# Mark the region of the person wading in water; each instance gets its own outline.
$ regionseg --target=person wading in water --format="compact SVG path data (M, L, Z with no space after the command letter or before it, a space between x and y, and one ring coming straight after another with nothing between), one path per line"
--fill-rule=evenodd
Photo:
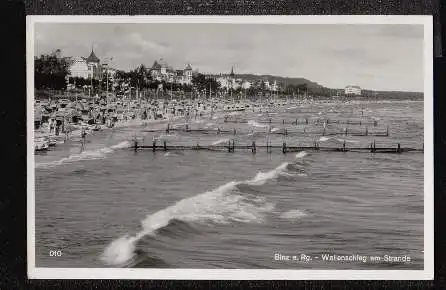
M81 133L81 152L83 152L85 146L85 142L86 134L85 128L82 128Z

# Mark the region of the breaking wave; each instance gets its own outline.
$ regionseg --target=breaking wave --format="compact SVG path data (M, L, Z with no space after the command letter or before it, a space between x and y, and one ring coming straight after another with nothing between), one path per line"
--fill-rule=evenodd
M302 158L306 156L307 156L307 152L305 151L300 151L302 152L298 152L295 156L296 159Z
M249 120L248 123L248 125L255 127L263 128L267 128L268 126L264 124L261 124L256 121L252 120Z
M77 154L73 154L67 157L57 160L51 162L47 162L35 163L35 168L50 168L58 166L66 163L70 163L83 160L92 160L101 159L105 158L107 154L113 153L117 149L129 148L131 145L129 141L124 141L109 147L105 147L93 150L87 150L83 152Z
M228 142L229 139L222 139L218 140L212 143L212 145L216 145L226 142Z
M203 223L206 224L229 224L233 222L246 223L263 223L267 213L271 213L275 207L275 203L267 202L264 197L260 197L253 194L242 193L241 188L248 186L257 186L262 185L271 180L276 179L281 176L293 176L291 172L295 169L287 170L291 164L287 163L283 163L274 169L266 172L258 172L255 177L249 180L239 181L231 181L220 186L214 189L191 197L185 198L172 205L147 216L141 222L141 230L133 236L126 235L113 241L108 245L100 256L100 260L108 266L123 267L130 265L134 261L137 254L135 252L137 242L144 237L155 237L174 221Z
M298 219L307 215L304 211L299 210L295 209L296 210L292 210L282 213L280 216L281 218L286 219Z

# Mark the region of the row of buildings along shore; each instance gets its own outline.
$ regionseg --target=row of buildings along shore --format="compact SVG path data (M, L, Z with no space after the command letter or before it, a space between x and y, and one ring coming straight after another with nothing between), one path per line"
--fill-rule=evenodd
M117 70L111 66L112 58L105 58L102 62L96 55L92 47L91 54L87 57L69 57L68 77L75 78L92 79L99 80L107 77L111 82L110 87L112 91L116 87L115 80L117 77ZM162 58L154 62L152 66L146 71L154 81L186 85L192 85L192 80L194 75L198 74L198 69L193 69L190 63L185 64L184 68L176 69L172 67ZM273 92L277 92L284 88L285 84L279 83L275 80L270 82L269 80L260 78L254 81L241 78L236 76L232 67L230 73L226 74L204 74L209 78L214 78L219 84L221 89L242 89L246 90L254 86L258 86L262 85L265 89ZM347 85L344 90L345 95L361 96L361 87L354 85ZM68 89L74 85L69 84Z

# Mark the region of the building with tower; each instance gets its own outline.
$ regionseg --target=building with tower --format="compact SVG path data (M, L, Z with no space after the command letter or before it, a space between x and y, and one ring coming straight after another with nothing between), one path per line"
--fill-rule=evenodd
M101 68L100 59L95 55L93 47L90 54L88 57L74 57L70 58L69 63L68 71L69 73L69 77L74 77L88 79L101 79Z
M185 84L189 85L192 84L192 78L194 73L192 68L190 64L187 64L183 70L175 70L167 64L167 63L162 57L160 60L154 62L152 66L149 70L149 74L150 74L153 80L164 81L170 83L174 83Z

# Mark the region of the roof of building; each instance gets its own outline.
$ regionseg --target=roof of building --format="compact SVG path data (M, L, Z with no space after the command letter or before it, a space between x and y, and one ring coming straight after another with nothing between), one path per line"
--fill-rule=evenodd
M93 50L93 48L90 55L87 59L87 62L94 62L99 63L100 61L99 59L95 54Z
M187 64L185 70L192 70L192 68L190 64Z
M361 89L360 86L354 85L349 85L344 88L350 88Z
M230 76L234 76L234 71L232 66Z
M153 64L151 69L153 70L157 70L161 69L161 65L156 61L155 60L154 64Z
M163 68L167 68L167 66L168 66L166 61L165 61L162 57L159 61L160 66Z

